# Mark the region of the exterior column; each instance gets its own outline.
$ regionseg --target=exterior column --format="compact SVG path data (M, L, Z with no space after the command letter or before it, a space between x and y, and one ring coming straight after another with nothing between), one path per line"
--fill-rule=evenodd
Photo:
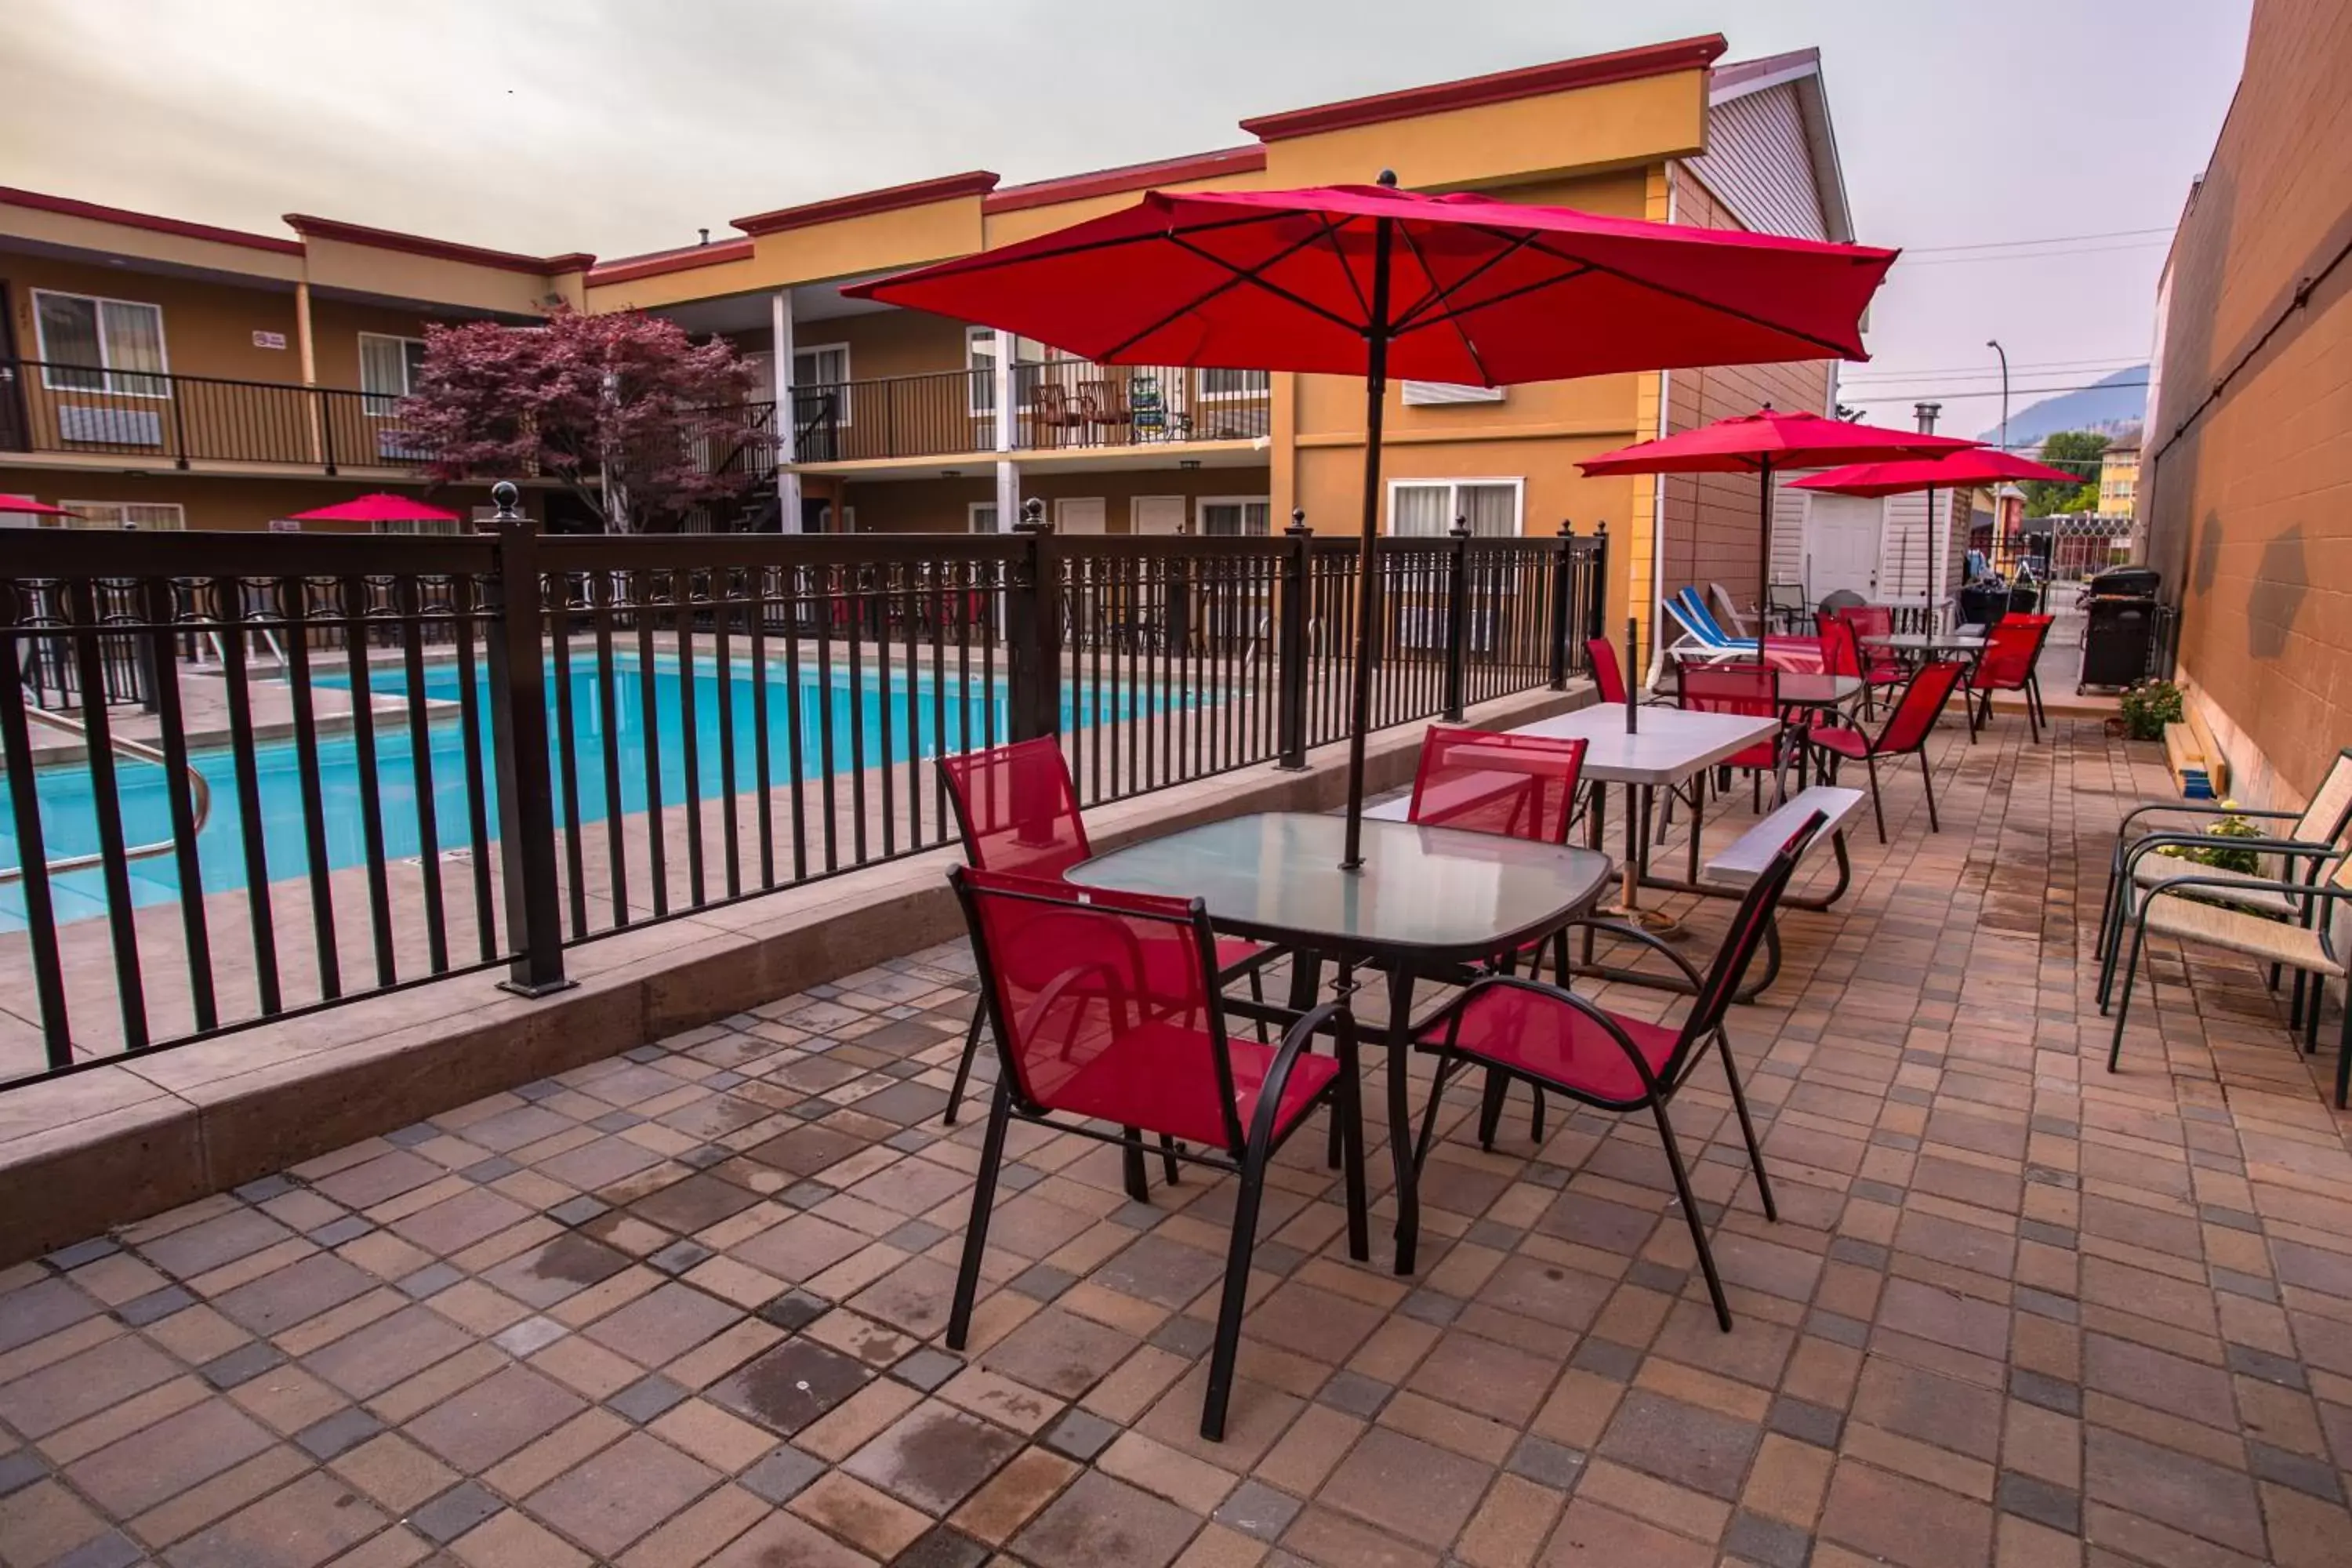
M1001 328L995 331L992 370L994 418L994 450L1000 455L995 465L995 503L998 532L1010 532L1018 517L1021 501L1018 464L1008 456L1015 449L1017 420L1015 365L1016 338Z
M796 424L792 384L794 323L789 287L776 289L772 295L772 352L774 408L773 424L776 436L776 480L781 531L793 534L803 530L801 478L790 466L796 460Z
M307 388L315 388L317 382L310 296L308 279L299 279L295 293L296 339L301 384ZM305 399L311 462L325 466L324 416L320 398L314 394Z

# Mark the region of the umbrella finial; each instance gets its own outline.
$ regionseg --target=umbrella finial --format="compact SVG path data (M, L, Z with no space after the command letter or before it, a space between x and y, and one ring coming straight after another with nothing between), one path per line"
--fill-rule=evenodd
M1378 175L1376 183L1380 187L1394 189L1398 184L1398 177L1394 170L1383 168Z

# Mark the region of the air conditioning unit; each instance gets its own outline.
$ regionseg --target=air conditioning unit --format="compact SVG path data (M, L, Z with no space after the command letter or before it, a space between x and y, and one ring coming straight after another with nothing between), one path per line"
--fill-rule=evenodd
M67 442L123 446L163 447L163 419L160 412L106 406L59 405L58 410L60 437Z

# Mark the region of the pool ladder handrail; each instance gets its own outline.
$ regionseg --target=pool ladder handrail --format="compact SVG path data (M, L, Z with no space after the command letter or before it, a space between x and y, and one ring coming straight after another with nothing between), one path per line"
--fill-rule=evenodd
M208 821L212 802L210 786L199 770L191 765L183 767L191 785L194 832L200 835ZM110 750L134 760L169 768L168 759L160 752L142 742L110 733ZM26 718L60 731L88 739L84 725L66 715L27 705ZM50 877L102 865L106 858L102 852L51 859L44 863L46 873ZM126 862L170 853L176 848L176 839L169 838L128 847L122 856ZM23 879L24 866L0 867L0 886Z

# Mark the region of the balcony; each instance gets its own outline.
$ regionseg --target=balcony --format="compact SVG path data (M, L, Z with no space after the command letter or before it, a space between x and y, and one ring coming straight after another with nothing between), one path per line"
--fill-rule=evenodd
M349 469L415 469L424 459L394 414L397 399L351 390L174 374L132 373L41 361L0 361L0 453L110 459L110 467L151 463L185 469L199 464L296 469L333 474Z
M1100 365L1073 359L1015 366L1011 446L1017 452L1118 449L1258 439L1271 431L1271 393L1265 373L1171 366ZM795 457L800 463L853 463L986 453L997 449L996 387L992 372L983 367L799 386L793 389Z

